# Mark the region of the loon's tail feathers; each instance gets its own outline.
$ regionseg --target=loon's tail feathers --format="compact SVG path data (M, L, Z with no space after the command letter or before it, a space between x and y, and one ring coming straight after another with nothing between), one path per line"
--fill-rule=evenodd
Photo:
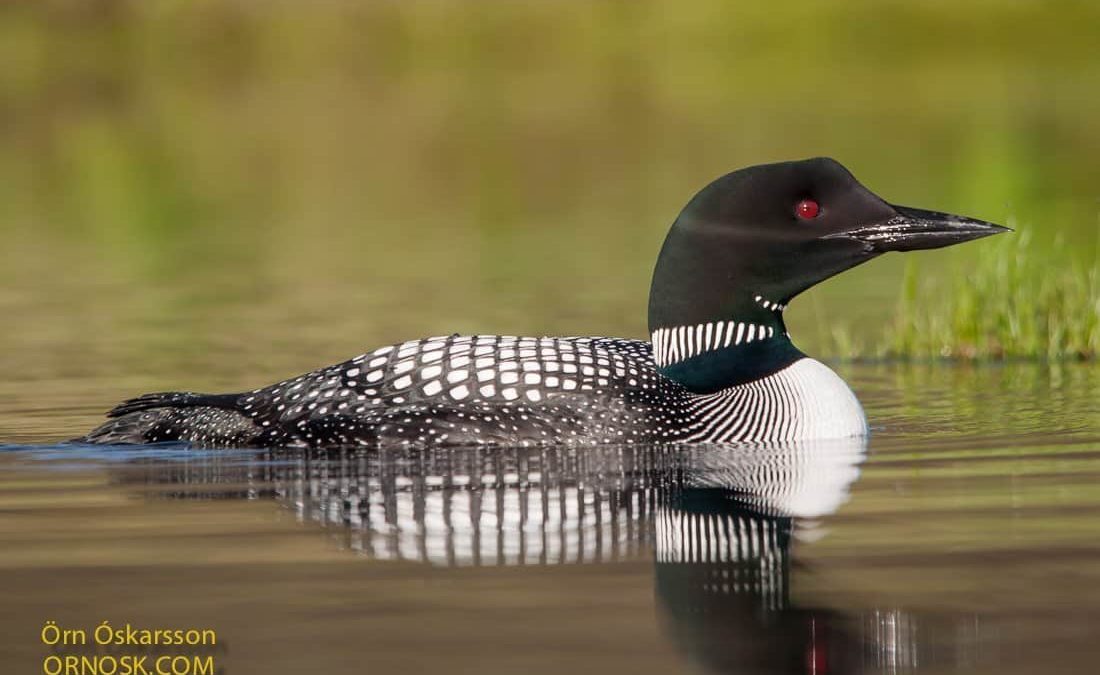
M206 447L226 447L246 445L258 432L257 427L238 405L241 394L210 395L187 392L162 392L149 394L125 401L109 411L106 422L83 437L73 440L77 442L99 444L142 444L179 441Z
M145 394L118 404L107 413L107 417L114 418L121 417L135 412L159 408L207 407L237 410L240 394L225 394L217 395L188 392L160 392Z
M140 411L111 418L85 435L74 439L69 442L108 445L122 445L143 444L155 442L151 439L159 437L154 431L160 427L171 412L169 408L161 409Z

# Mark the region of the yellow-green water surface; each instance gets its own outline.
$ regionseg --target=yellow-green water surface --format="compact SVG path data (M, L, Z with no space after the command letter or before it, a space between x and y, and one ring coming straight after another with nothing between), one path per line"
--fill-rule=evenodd
M839 368L863 399L875 433L868 447L800 448L783 455L751 448L618 448L376 453L200 452L163 449L116 451L59 446L7 447L0 455L0 586L5 608L0 624L0 658L15 672L39 672L49 654L86 653L43 645L44 622L91 631L103 621L149 628L209 628L220 642L208 652L221 672L820 672L1088 672L1095 660L1100 591L1100 374L1094 366L1011 364L998 367L852 366ZM64 381L43 383L34 401L5 389L0 416L21 419L19 441L40 441L93 422Z

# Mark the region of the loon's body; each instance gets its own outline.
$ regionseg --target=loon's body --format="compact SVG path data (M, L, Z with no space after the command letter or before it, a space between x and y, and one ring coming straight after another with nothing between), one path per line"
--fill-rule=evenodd
M387 346L336 365L241 395L154 394L127 402L111 413L116 418L88 437L97 443L128 442L139 429L142 442L183 440L199 446L280 446L548 444L773 441L862 435L867 429L859 403L845 383L823 364L805 357L770 376L708 394L696 394L658 372L648 342L608 338L550 338L454 335Z
M213 395L176 392L146 395L121 404L109 413L109 421L80 440L95 443L147 443L181 441L203 447L492 445L776 441L864 436L868 428L858 400L837 374L793 347L781 316L791 298L820 281L887 251L944 246L1004 230L979 220L889 205L868 191L834 160L818 159L753 167L721 177L694 197L674 223L658 259L650 295L650 342L612 338L574 337L446 336L383 347L345 362L247 393Z

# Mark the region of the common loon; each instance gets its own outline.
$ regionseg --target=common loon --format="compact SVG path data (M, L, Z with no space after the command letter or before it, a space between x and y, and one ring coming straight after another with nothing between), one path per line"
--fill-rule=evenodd
M385 346L340 363L250 392L214 395L185 392L152 393L121 403L107 414L110 419L78 442L120 444L181 441L197 447L285 447L495 445L784 441L866 435L868 427L859 401L840 377L792 345L782 313L795 295L832 276L887 252L943 247L1007 230L982 220L888 204L859 183L841 164L827 157L747 167L716 179L691 199L670 229L656 263L649 300L650 341L599 337L440 336Z

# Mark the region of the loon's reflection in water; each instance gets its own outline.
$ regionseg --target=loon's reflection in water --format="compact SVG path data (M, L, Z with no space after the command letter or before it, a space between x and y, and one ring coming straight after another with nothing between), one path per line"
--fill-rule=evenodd
M602 563L653 556L656 598L668 634L695 660L715 672L909 672L926 667L959 667L975 662L977 617L909 613L899 609L841 611L799 606L792 602L792 577L812 576L813 570L800 567L795 554L800 543L827 535L821 521L845 503L867 449L863 440L776 445L732 446L464 449L383 451L274 451L258 454L209 454L175 463L132 464L118 475L145 484L151 495L186 499L273 498L297 513L300 519L324 524L341 537L346 547L374 559L407 560L447 566Z

